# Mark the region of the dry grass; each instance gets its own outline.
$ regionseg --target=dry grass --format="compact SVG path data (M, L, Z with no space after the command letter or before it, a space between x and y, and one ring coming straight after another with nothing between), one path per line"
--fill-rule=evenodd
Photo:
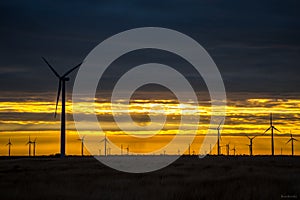
M131 174L119 172L109 168L101 164L92 157L81 158L79 157L68 157L64 159L44 157L27 159L29 158L0 159L0 193L1 199L44 199L42 200L69 199L99 199L103 200L108 199L120 199L124 200L131 199L143 200L148 199L235 199L243 200L258 199L281 199L281 195L300 195L300 157L221 157L211 156L203 159L199 159L195 157L183 157L171 165L161 170L155 172L144 174Z

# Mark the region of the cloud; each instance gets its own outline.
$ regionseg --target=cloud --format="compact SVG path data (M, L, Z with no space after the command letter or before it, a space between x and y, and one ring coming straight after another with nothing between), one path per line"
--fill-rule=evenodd
M246 2L229 0L181 1L140 1L136 0L130 1L78 1L53 1L46 0L42 1L1 1L0 6L0 40L1 44L0 49L1 54L0 65L0 91L34 92L38 91L55 92L57 85L57 81L39 57L46 56L60 73L82 61L93 47L108 37L119 32L133 28L147 26L156 26L174 29L182 32L192 37L207 49L222 73L227 91L292 92L299 92L300 84L298 80L300 56L300 41L299 36L300 24L298 8L300 3L292 0L284 1L252 1ZM156 54L147 52L139 58L153 58ZM165 61L176 65L174 58L166 56ZM135 57L124 59L124 63L133 63ZM72 89L73 81L68 84L68 91ZM105 80L109 83L114 80L113 78ZM158 58L164 59L164 55Z

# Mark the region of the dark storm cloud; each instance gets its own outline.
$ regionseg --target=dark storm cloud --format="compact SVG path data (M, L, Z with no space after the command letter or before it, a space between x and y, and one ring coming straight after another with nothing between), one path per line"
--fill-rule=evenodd
M293 92L299 92L300 84L298 80L300 57L300 24L299 15L300 2L291 0L285 1L218 1L214 0L198 1L138 1L46 1L1 1L0 6L0 44L0 91L34 91L55 91L56 87L55 77L42 61L39 56L46 56L57 69L61 73L83 60L92 48L108 37L119 32L136 27L153 26L164 27L174 29L184 33L195 39L207 49L220 69L228 91Z

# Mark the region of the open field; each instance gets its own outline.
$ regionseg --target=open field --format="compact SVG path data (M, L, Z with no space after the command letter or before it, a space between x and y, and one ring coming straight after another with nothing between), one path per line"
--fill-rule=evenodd
M265 156L248 157L235 156L208 156L203 159L196 157L182 157L174 163L167 167L155 172L143 174L130 174L116 171L105 166L97 161L92 157L67 157L63 159L52 157L42 157L28 158L22 157L9 159L5 158L0 158L0 189L1 199L41 199L45 200L64 199L102 199L140 199L228 199L300 199L300 157L284 157L280 156L273 158Z

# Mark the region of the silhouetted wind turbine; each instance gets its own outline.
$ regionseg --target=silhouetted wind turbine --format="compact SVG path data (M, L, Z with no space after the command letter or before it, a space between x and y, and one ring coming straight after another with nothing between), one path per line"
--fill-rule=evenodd
M5 145L8 146L8 155L10 158L11 154L11 147L12 145L11 140L9 137L8 143Z
M290 134L290 139L288 140L286 144L290 142L291 142L291 144L292 156L294 156L294 141L299 141L293 137L291 132Z
M60 98L60 93L62 93L62 101L61 120L61 146L60 153L61 157L64 157L65 155L65 141L66 133L65 135L66 125L65 111L66 97L66 87L65 89L66 81L70 80L69 76L68 78L67 76L81 65L82 63L79 64L69 70L61 76L55 71L55 70L48 62L43 56L42 58L44 61L55 75L59 80L58 90L57 94L56 105L55 113L54 117L56 117L58 102Z
M111 155L111 149L112 148L108 147L108 155Z
M26 144L27 145L29 145L28 154L29 158L31 155L31 144L33 143L30 138L30 135L28 141Z
M230 143L226 144L227 157L229 154L230 156Z
M253 145L253 139L254 139L259 135L257 135L253 137L252 138L247 135L246 136L249 140L249 146L248 144L249 148L249 155L252 156L253 156L253 147L252 149Z
M100 141L100 143L104 142L104 150L105 154L103 155L107 156L107 143L109 143L109 142L106 136L106 132L105 134L105 138L104 139Z
M127 151L127 155L129 155L129 144L126 149Z
M234 152L234 157L236 154L236 149L235 145L234 145L233 149L230 150Z
M37 155L36 154L36 142L37 138L35 138L33 142L32 140L33 148L33 156Z
M81 138L77 140L81 141L81 156L84 156L84 142L85 136L84 136Z
M265 133L270 130L271 130L271 153L273 157L274 155L274 129L279 132L281 132L274 126L273 125L273 120L272 113L270 113L270 127L263 133Z
M218 127L212 130L217 130L218 134L217 145L217 155L220 155L221 153L221 151L220 147L221 149L220 145L221 135L220 131L221 127L221 123L224 121L222 119L218 126Z

